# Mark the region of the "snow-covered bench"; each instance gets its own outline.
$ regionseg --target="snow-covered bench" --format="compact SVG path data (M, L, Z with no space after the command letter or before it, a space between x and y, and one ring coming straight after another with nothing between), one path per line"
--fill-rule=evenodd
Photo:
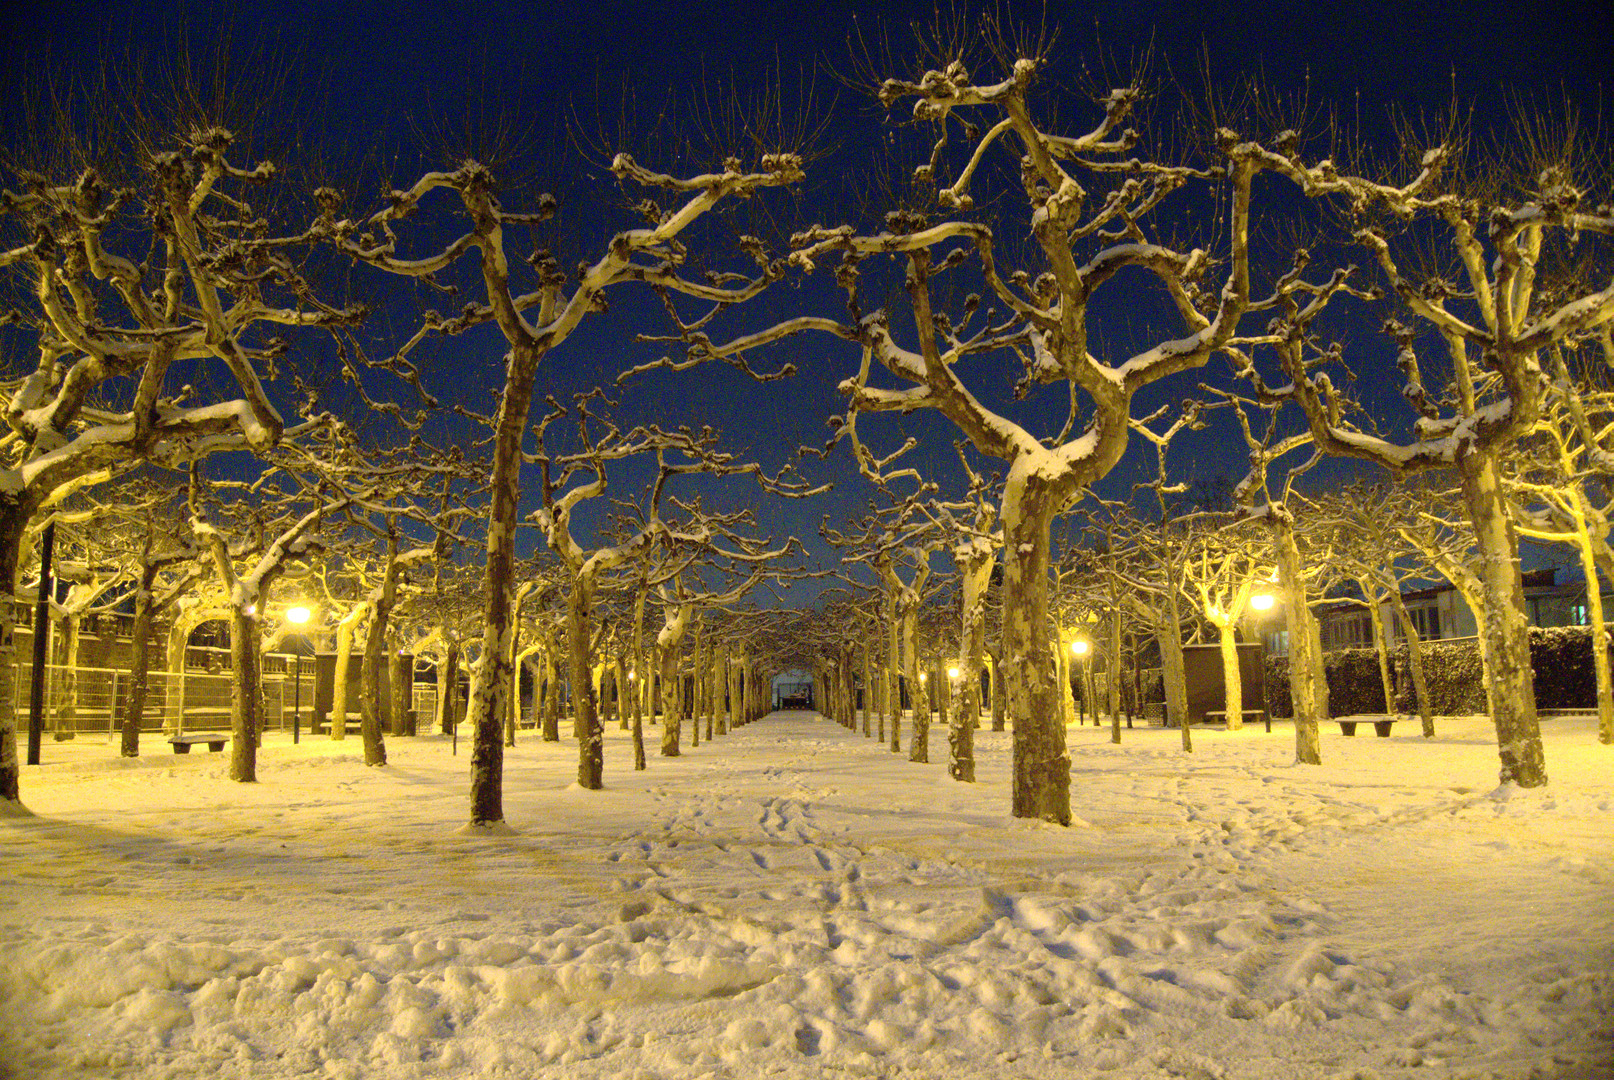
M201 743L208 745L210 752L221 752L231 737L229 733L216 731L170 735L167 739L176 754L188 754L192 746Z
M1253 723L1259 720L1264 721L1266 731L1271 732L1271 719L1265 711L1257 709L1244 709L1242 715L1247 722ZM1227 714L1225 710L1213 710L1205 712L1204 717L1205 722L1225 725L1227 721Z
M1390 718L1367 721L1372 723L1377 737L1389 737L1395 720ZM1336 719L1344 736L1354 736L1359 719Z

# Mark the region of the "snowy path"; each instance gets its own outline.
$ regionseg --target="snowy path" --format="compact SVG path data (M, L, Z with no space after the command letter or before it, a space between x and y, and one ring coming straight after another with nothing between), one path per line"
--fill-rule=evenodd
M1186 761L1168 732L1136 730L1117 748L1092 728L1072 728L1074 829L1007 819L1008 736L980 732L980 784L963 786L811 714L779 714L634 775L621 732L608 731L606 792L573 789L574 748L524 739L507 757L506 809L519 837L462 838L466 763L442 739L392 740L387 770L365 770L354 744L266 745L260 785L229 784L221 755L117 762L101 744L46 748L69 761L25 771L25 798L38 817L0 820L0 1076L663 1077L839 1076L1221 1078L1604 1077L1610 1061L1614 941L1614 770L1583 720L1549 728L1550 792L1491 796L1494 756L1481 721L1452 721L1441 741L1328 738L1323 769L1293 768L1288 732L1207 733Z

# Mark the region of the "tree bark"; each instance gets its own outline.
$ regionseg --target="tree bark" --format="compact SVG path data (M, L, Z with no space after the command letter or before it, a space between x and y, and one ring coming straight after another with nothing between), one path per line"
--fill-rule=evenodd
M346 716L348 709L348 679L354 635L358 624L364 621L369 613L370 603L366 601L359 604L337 624L335 639L335 652L333 670L333 691L331 711L329 717L329 739L343 741L346 733Z
M158 571L157 566L148 566L143 571L140 584L135 591L129 677L123 710L120 752L123 757L139 757L140 734L149 692L150 646L153 624L153 591Z
M1463 499L1475 531L1481 585L1485 602L1483 633L1489 648L1492 719L1498 743L1501 782L1528 788L1546 785L1547 777L1535 701L1524 600L1517 556L1517 538L1506 508L1496 459L1491 452L1474 450L1459 461Z
M1415 707L1420 719L1423 738L1434 738L1435 731L1422 659L1421 642L1418 630L1405 606L1398 589L1394 589L1389 593L1407 646L1409 665L1414 689Z
M920 680L918 649L918 599L916 596L903 612L902 620L904 664L913 705L913 715L909 758L911 762L928 763L928 737L931 713L928 689Z
M257 619L238 606L231 611L232 703L232 734L230 779L240 782L255 782L258 740L260 736L262 719Z
M1002 509L1004 536L1003 620L1004 654L1014 705L1012 812L1015 817L1036 818L1067 826L1071 820L1069 793L1070 763L1065 744L1065 730L1058 696L1057 669L1051 646L1053 630L1049 607L1051 520L1058 507L1052 494L1011 471Z
M1274 557L1279 573L1279 587L1283 592L1290 644L1290 680L1295 729L1297 763L1321 764L1317 687L1318 674L1312 627L1313 620L1307 602L1303 564L1287 510L1275 509L1267 518L1273 539Z
M413 707L413 657L403 655L403 640L394 632L388 643L389 686L391 734L401 736L407 732L413 734L408 727L408 713Z
M1234 731L1242 729L1242 679L1237 646L1236 621L1224 618L1216 622L1219 638L1219 648L1222 665L1225 696L1225 709L1228 731Z
M567 639L572 703L579 749L578 784L586 790L600 790L603 786L603 731L596 714L589 652L591 644L591 611L594 583L584 575L576 575L569 593L567 609Z
M445 653L438 666L438 727L441 734L447 735L452 733L457 722L454 699L457 692L460 650L457 641L444 631Z
M544 651L545 681L542 723L542 740L548 742L559 742L560 678L556 645L552 635Z

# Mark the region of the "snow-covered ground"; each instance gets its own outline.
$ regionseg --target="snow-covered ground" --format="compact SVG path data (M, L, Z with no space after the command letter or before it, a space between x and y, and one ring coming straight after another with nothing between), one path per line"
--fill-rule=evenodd
M24 800L36 816L0 818L0 1076L23 1077L1010 1077L1222 1078L1609 1077L1614 1059L1614 748L1599 746L1589 719L1546 721L1549 790L1496 791L1496 752L1485 720L1444 721L1441 738L1324 735L1324 767L1293 766L1291 730L1196 733L1197 753L1183 755L1172 731L1134 730L1118 748L1092 727L1070 729L1076 826L1064 829L1007 817L1008 735L980 732L980 784L962 785L810 713L781 713L635 774L623 733L610 729L605 792L574 788L575 749L524 736L506 759L506 810L516 837L458 836L467 812L466 756L438 737L390 740L391 767L367 770L356 742L267 742L258 785L231 784L222 755L173 756L159 743L131 764L102 742L46 743L47 765L24 769Z

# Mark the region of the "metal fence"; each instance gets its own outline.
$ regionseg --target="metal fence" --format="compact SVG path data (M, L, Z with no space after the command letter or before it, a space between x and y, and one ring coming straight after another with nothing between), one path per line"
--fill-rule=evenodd
M65 739L83 735L100 735L110 739L120 730L129 690L130 672L120 669L47 665L45 669L42 719L44 733ZM228 672L150 670L147 676L148 695L141 726L142 732L184 733L231 728L232 673ZM313 663L298 663L292 655L268 654L262 660L263 725L266 731L291 731L295 720L307 732L314 712L316 673ZM429 731L437 712L437 687L429 682L414 684L411 705L420 719L420 732ZM30 710L32 664L18 663L12 700L22 725Z
M44 731L61 738L98 734L111 738L120 729L129 688L130 673L120 669L50 665L45 668L42 718ZM142 731L176 733L228 729L231 724L232 675L192 671L151 670L147 675L148 697L141 724ZM262 681L264 729L290 731L298 688L291 675L266 675ZM20 717L30 710L32 665L18 664L13 704ZM305 716L311 711L313 699L313 671L301 672L302 707Z

